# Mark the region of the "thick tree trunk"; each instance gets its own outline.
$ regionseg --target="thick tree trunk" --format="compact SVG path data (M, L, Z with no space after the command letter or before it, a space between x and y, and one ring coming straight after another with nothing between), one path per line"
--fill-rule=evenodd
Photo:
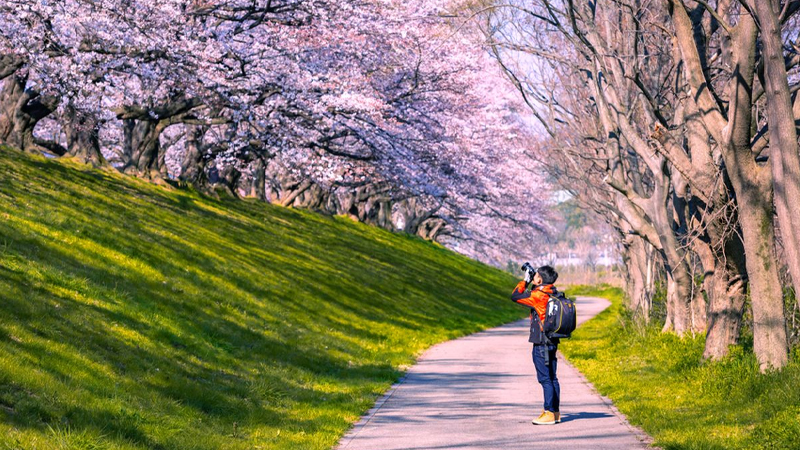
M212 183L211 188L216 194L220 194L236 198L238 198L237 187L242 174L234 166L227 165L218 170L216 179L214 183Z
M287 207L292 205L296 198L304 192L311 187L312 183L308 180L303 180L297 188L290 192L280 201L281 205Z
M708 225L708 232L712 242L716 261L714 281L712 286L708 286L709 298L708 323L704 355L705 359L719 359L727 355L729 346L736 344L738 340L745 301L747 285L747 270L744 246L739 233L729 229L728 221L732 224L737 224L738 220L737 211L734 207L728 213L721 216L727 220L717 220Z
M201 191L208 191L209 184L206 171L207 159L204 154L203 136L207 128L202 126L194 125L187 125L186 142L186 150L181 165L181 172L179 176L179 180L192 185L197 189Z
M419 227L416 234L422 238L431 241L435 241L436 239L443 230L446 223L445 221L439 218L429 218L422 223Z
M691 330L691 309L693 278L683 250L679 250L680 244L675 233L672 205L668 204L670 184L665 165L667 161L662 161L661 173L656 175L657 180L654 184L654 191L650 200L652 205L650 215L661 242L661 252L664 258L664 267L667 274L667 320L662 331L673 331L680 336Z
M162 130L157 121L130 119L124 119L123 124L123 150L126 160L121 170L124 173L133 175L145 179L156 180L164 178L159 164L160 144L160 134Z
M730 32L730 51L723 54L733 73L728 84L729 109L726 117L710 90L714 88L707 81L695 37L696 26L689 18L684 3L676 0L666 0L667 11L673 19L677 42L681 49L687 78L691 87L691 93L707 129L721 149L727 174L736 195L744 245L754 318L754 349L762 371L770 367L779 368L787 364L788 354L782 292L777 270L773 222L772 193L772 177L766 169L758 166L750 149L752 114L752 87L754 72L757 29L753 18L746 14L741 14L735 26Z
M19 144L20 138L15 132L18 128L17 123L17 117L19 105L24 91L24 86L25 80L13 75L3 79L2 91L0 89L0 142L14 147L21 148Z
M768 169L757 166L750 149L751 123L752 85L754 79L756 27L751 16L744 14L740 19L733 41L736 65L730 99L740 105L733 110L722 140L725 146L723 153L726 170L736 195L745 252L753 313L754 351L759 361L761 370L784 367L788 360L788 345L785 327L785 319L782 289L778 274L778 263L776 254L773 215L772 178Z
M800 155L798 148L796 125L792 109L791 98L783 54L783 44L778 14L781 10L780 1L760 0L754 2L760 28L764 63L765 92L769 133L770 156L769 160L772 171L774 200L781 237L783 241L786 260L796 293L800 291L800 208L796 207L796 203L800 197Z
M296 207L316 211L321 211L326 199L326 193L318 184L312 183L310 187L300 194L294 202Z
M20 77L14 74L7 77L2 81L3 85L0 91L0 142L27 152L33 152L52 151L49 149L39 145L33 135L33 130L39 121L53 112L57 105L57 98L42 98L35 90L26 89L27 77Z
M772 179L770 171L756 164L749 146L750 134L750 117L749 107L751 100L754 75L754 47L755 25L749 15L743 15L739 26L749 26L736 37L739 51L744 52L749 45L741 43L749 38L752 49L739 57L744 60L738 67L737 82L732 89L732 95L739 105L749 105L747 110L743 107L735 111L733 117L734 123L730 124L723 155L727 174L736 195L739 221L741 225L753 314L754 351L762 369L783 367L788 362L788 346L785 328L785 320L782 289L778 273L778 263L776 255L773 216Z
M688 269L684 263L679 263L673 267L668 263L665 267L667 278L667 320L662 331L673 331L679 335L683 335L691 330L691 278Z
M252 162L251 175L249 178L249 187L247 195L249 197L256 198L263 201L266 200L265 180L266 176L265 174L266 166L261 158L256 158L256 160Z
M626 277L626 292L628 299L628 307L633 313L635 319L648 324L650 313L650 297L652 290L652 279L650 261L651 257L648 251L648 244L638 236L631 234L625 234L623 241L623 260Z
M774 249L773 213L769 196L764 191L742 181L736 180L733 186L739 185L738 193L742 229L747 257L747 270L751 287L751 299L753 314L754 349L763 370L769 367L778 368L782 367L788 362L788 346L785 325L785 317L782 288L778 274L778 264Z
M107 162L101 152L98 136L99 128L98 122L75 111L70 111L67 115L68 122L64 128L66 136L68 154L72 157L82 162L90 164L95 167L106 166Z
M736 344L738 340L745 301L746 282L739 274L729 273L723 269L717 273L711 289L709 311L709 319L703 358L714 360L719 359L727 355L729 346Z
M692 248L699 259L703 272L702 285L697 287L695 282L691 308L691 323L692 331L698 333L704 333L707 331L708 319L708 306L713 300L715 285L718 281L717 267L718 263L712 250L709 244L703 240L694 238Z
M123 121L123 156L125 160L121 171L154 181L165 180L168 176L168 172L165 162L165 150L160 144L160 137L162 132L171 125L181 123L193 109L202 106L200 99L180 97L154 108L145 108L134 106L121 107L116 109L117 117ZM231 190L233 185L228 184L227 187Z

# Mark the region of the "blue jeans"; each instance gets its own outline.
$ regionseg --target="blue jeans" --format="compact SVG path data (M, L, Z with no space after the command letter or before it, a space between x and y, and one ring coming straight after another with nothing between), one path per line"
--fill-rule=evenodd
M550 344L534 344L532 352L533 363L536 369L538 382L542 385L544 397L544 410L552 412L559 412L560 396L560 388L556 373L557 367L557 360L556 356L557 346ZM549 351L549 363L545 364L545 351Z

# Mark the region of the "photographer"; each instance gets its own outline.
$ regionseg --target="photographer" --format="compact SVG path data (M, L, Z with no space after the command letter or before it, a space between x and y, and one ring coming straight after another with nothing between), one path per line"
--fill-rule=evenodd
M555 338L549 339L545 333L543 325L547 306L551 294L557 293L554 284L558 277L557 272L550 266L535 268L526 262L522 267L525 272L525 280L519 282L512 294L511 298L514 302L531 308L531 320L529 342L533 343L532 356L534 365L536 369L538 382L542 385L544 397L544 410L538 418L532 420L532 424L543 425L551 425L561 422L559 409L560 397L560 386L556 375L557 363L556 353L559 340ZM530 284L532 289L526 290Z

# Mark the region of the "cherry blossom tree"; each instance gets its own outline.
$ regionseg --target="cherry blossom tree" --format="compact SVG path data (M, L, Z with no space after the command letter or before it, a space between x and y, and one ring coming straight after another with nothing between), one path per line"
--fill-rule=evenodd
M68 155L99 165L109 162L125 173L161 183L175 180L211 193L252 196L283 204L354 216L363 221L433 239L478 243L485 248L521 248L509 236L521 226L529 236L545 228L542 201L532 201L533 186L541 192L541 180L513 158L527 145L526 127L481 44L475 29L454 20L457 4L434 0L361 2L320 0L155 0L68 0L36 1L10 0L0 5L0 72L3 82L0 140L29 151Z

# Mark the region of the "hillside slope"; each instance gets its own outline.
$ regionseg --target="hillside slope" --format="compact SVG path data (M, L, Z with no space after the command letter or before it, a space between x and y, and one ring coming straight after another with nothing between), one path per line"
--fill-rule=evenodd
M513 282L510 276L430 243L340 219L248 201L216 201L188 191L166 189L113 173L92 170L80 165L29 156L0 147L0 448L50 449L54 448L177 449L329 448L393 381L421 350L434 343L519 318L525 313L506 299Z

